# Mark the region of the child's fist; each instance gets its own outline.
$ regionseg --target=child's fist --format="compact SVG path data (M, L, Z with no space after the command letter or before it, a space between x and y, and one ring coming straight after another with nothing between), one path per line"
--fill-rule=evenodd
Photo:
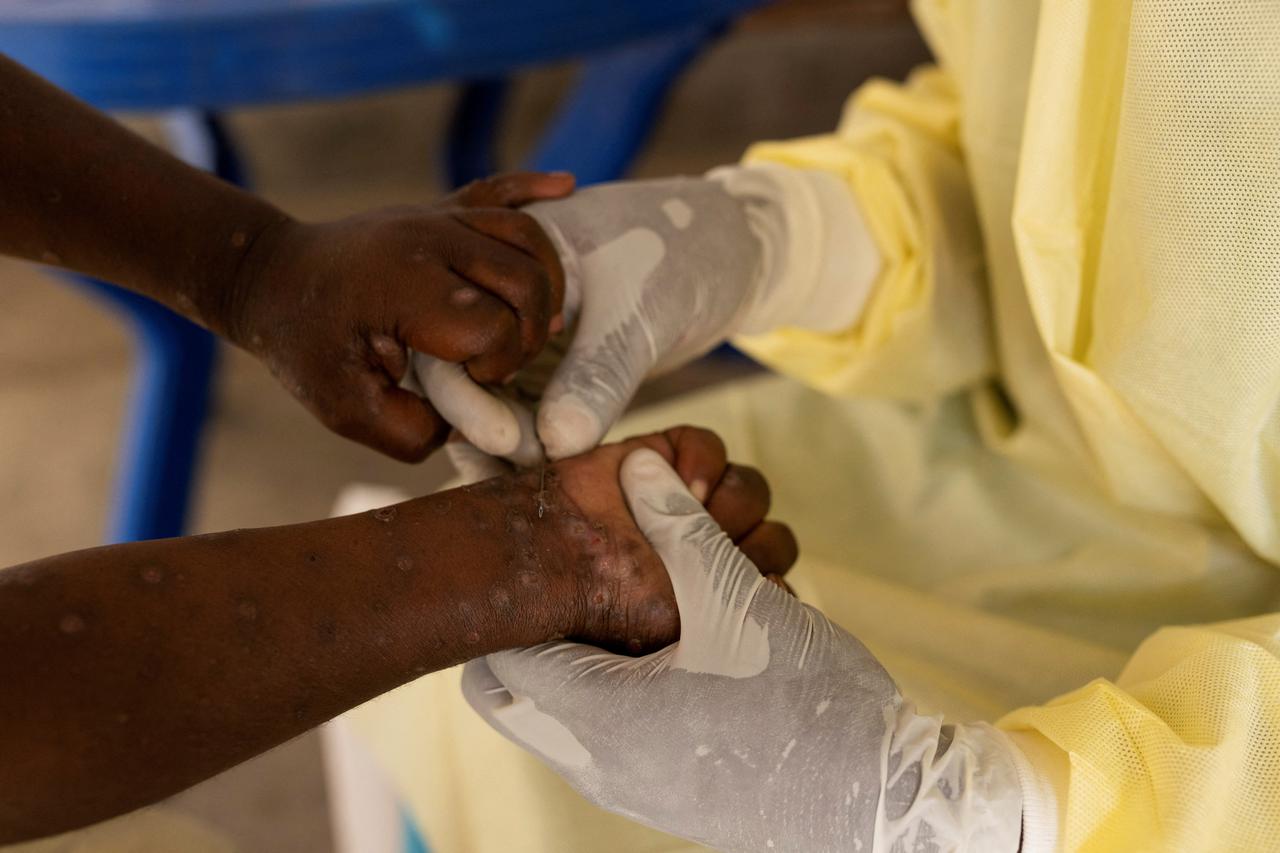
M408 367L408 348L463 365L477 382L495 383L510 375L541 349L561 309L565 281L556 252L536 221L514 208L534 200L560 197L572 191L574 179L569 175L521 173L494 177L470 185L432 205L386 208L324 225L285 222L263 233L251 248L228 298L226 326L231 339L263 360L284 385L331 430L402 460L419 461L444 440L449 427L427 401L399 387Z

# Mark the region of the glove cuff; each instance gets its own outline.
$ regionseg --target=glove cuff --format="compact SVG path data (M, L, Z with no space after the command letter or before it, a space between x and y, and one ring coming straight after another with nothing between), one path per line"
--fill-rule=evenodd
M879 272L882 259L864 218L846 184L828 173L768 163L716 168L707 177L722 184L729 193L743 203L749 226L762 246L762 268L757 291L732 329L733 334L759 334L784 327L797 327L831 333L845 330L857 323Z
M945 849L1017 853L1022 829L1022 799L1014 747L1005 735L987 724L943 725L941 718L917 714L912 704L905 701L889 714L892 721L883 759L883 787L875 834L875 851L912 849L925 838Z

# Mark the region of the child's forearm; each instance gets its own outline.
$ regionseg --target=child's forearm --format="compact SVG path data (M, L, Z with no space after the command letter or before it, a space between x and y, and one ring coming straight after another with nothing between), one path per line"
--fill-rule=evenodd
M240 267L263 232L289 218L266 202L189 166L8 59L0 55L0 237L0 252L93 275L143 294L216 331L223 332Z
M169 795L283 741L418 675L503 648L540 642L572 631L574 594L559 567L565 554L554 525L537 523L534 489L491 484L439 494L375 512L307 524L102 547L0 571L0 844L57 832L112 816Z

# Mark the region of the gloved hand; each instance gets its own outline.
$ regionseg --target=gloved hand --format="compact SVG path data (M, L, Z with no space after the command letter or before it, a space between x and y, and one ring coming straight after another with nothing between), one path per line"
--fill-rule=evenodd
M722 532L658 454L637 449L622 464L621 483L636 522L668 567L682 624L679 642L642 659L611 655L593 647L563 642L496 654L468 665L462 688L473 707L500 732L540 757L593 803L651 826L726 851L859 851L965 850L997 853L1019 849L1021 810L1017 747L989 725L951 725L917 714L867 648L816 611L760 578L754 567Z
M589 188L565 199L532 204L524 210L542 225L558 251L565 274L565 317L571 328L559 350L516 381L525 397L541 398L536 421L537 438L553 460L591 449L616 421L645 377L684 364L738 333L756 333L788 325L826 331L845 329L857 319L879 265L878 255L846 187L831 176L775 166L718 170L709 177L613 183ZM464 369L424 356L416 358L417 376L429 400L479 449L526 464L537 461L540 448L515 404L476 385Z

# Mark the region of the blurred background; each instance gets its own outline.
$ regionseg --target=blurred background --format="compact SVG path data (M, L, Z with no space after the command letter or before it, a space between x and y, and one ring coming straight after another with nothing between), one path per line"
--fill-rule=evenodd
M107 526L134 356L130 335L119 316L65 281L30 265L0 259L0 566L101 543ZM678 79L629 175L637 177L692 173L736 160L751 141L830 131L849 92L869 75L900 77L928 55L900 0L781 0L751 13L702 50ZM431 199L448 189L440 164L458 85L444 82L353 97L232 109L225 124L243 159L251 186L294 216L309 219L335 218L374 206ZM413 468L389 461L324 431L251 357L223 348L198 460L189 528L196 532L297 522L327 516L341 487L353 481L391 485L419 494L434 489L448 472L438 459ZM312 733L178 796L173 806L226 832L244 851L327 851L331 849L322 767L317 739ZM574 79L574 62L525 69L516 75L497 138L500 166L515 167L522 161ZM645 399L668 395L741 368L711 362L647 390ZM151 114L126 114L120 118L153 140L164 140L162 124ZM24 0L0 1L0 28L6 7Z

